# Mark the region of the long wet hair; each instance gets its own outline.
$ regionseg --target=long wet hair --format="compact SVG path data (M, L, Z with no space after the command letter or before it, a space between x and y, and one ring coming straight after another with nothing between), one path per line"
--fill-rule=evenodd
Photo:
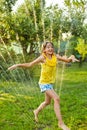
M42 44L41 53L43 53L48 43L50 43L53 47L54 49L54 46L52 42L48 41L46 41L46 42Z

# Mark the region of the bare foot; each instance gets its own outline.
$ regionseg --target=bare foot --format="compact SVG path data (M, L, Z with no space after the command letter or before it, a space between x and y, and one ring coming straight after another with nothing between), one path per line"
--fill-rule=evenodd
M57 125L63 130L71 130L64 124L60 124L62 125Z
M34 110L33 112L35 117L35 121L38 122L38 115L37 110Z

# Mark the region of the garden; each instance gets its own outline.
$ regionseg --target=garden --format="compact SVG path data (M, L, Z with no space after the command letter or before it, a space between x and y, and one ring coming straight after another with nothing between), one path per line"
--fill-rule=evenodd
M7 69L14 64L22 63L26 63L30 62L36 58L41 54L41 48L42 44L46 41L50 41L54 43L55 52L63 56L68 57L73 54L80 62L75 62L65 63L58 60L56 75L56 81L54 85L54 89L60 98L60 106L62 115L64 122L68 125L71 130L87 130L87 69L87 20L86 16L87 12L86 10L87 2L86 0L72 0L68 1L64 0L64 7L60 8L57 4L46 7L46 0L32 0L34 1L28 0L24 0L23 4L19 6L15 13L13 10L13 7L18 0L1 0L0 9L0 13L1 17L0 22L0 130L62 130L58 126L58 122L56 116L54 112L54 103L52 99L50 106L49 104L43 111L41 111L38 117L40 122L35 122L33 110L37 108L40 103L44 101L44 93L41 93L38 83L40 75L41 65L39 64L34 66L30 68L22 68L20 67L11 71Z

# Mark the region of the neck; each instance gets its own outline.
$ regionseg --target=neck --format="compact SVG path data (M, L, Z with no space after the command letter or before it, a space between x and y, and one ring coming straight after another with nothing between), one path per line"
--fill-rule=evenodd
M46 54L45 52L45 56L46 55L48 59L51 59L53 54Z

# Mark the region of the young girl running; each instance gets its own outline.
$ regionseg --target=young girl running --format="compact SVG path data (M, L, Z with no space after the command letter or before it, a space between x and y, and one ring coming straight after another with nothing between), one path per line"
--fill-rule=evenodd
M76 59L74 55L72 55L68 58L61 57L60 55L54 53L54 46L52 42L47 42L43 44L42 50L42 54L37 58L33 61L29 63L16 64L8 68L8 70L12 70L18 67L31 67L35 65L36 64L41 63L41 74L39 82L39 85L42 93L43 91L45 94L45 101L41 103L39 107L38 108L34 110L35 121L38 122L38 115L40 111L48 105L50 104L52 98L54 101L54 109L56 116L58 120L58 126L63 130L70 130L64 123L62 119L61 113L60 110L60 106L59 101L60 101L59 97L56 93L53 88L53 85L55 81L56 74L56 70L57 60L60 60L66 62L77 62L75 61L79 62L80 61Z

